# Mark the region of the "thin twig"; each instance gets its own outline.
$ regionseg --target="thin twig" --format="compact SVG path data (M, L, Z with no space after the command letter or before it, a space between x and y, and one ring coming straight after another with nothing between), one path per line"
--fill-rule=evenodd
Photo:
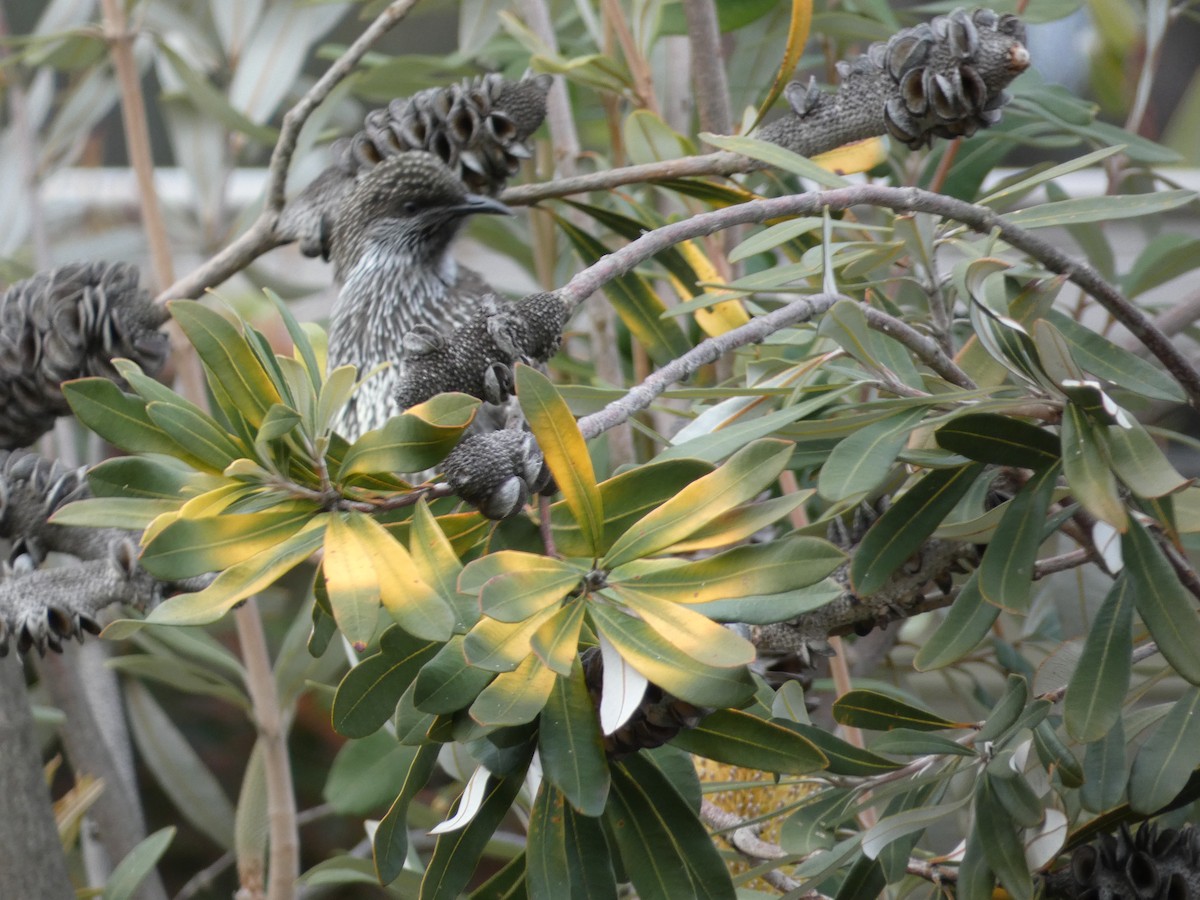
M1033 580L1037 581L1057 572L1066 571L1086 564L1093 559L1092 553L1087 549L1078 549L1036 561L1033 573Z
M873 205L899 212L928 212L956 221L982 233L995 233L1012 246L1041 262L1047 269L1063 275L1090 294L1153 353L1185 390L1194 406L1200 409L1200 373L1140 309L1131 303L1090 264L1073 258L1047 241L1011 223L992 210L915 188L894 188L872 185L859 185L831 190L753 201L702 214L663 227L642 236L601 259L572 278L559 293L565 303L572 309L610 280L670 246L736 225L800 215L814 215L825 209L840 211L858 205Z
M173 263L165 224L154 180L154 169L146 117L146 109L136 62L133 55L134 34L128 30L123 4L119 0L102 0L104 34L109 43L120 92L122 115L129 159L137 181L143 225L152 259L156 280L159 287L169 284L174 280Z
M937 341L921 333L903 321L874 307L863 304L860 306L871 328L893 338L913 352L918 358L946 380L967 390L974 390L977 386L973 381L945 352Z
M292 900L296 891L296 880L299 874L299 845L297 813L288 752L286 729L281 711L268 649L256 600L251 598L235 611L235 620L253 712L262 743L267 794L270 856L266 900Z
M163 303L170 299L199 297L206 289L219 285L267 251L286 243L276 232L276 225L286 199L286 177L301 129L311 114L339 83L347 77L370 48L389 30L402 20L419 0L393 0L283 117L280 134L270 160L265 207L250 228L219 253L160 293L155 302Z

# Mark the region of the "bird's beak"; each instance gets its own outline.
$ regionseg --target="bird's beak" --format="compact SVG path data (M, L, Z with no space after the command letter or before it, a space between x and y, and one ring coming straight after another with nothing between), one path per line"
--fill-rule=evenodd
M479 214L514 215L513 209L494 198L469 192L464 198L461 204L457 205L454 210L464 215Z

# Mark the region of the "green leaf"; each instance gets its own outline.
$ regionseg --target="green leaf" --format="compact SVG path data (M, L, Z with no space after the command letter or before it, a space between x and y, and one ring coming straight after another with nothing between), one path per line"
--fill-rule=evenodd
M859 748L814 725L801 723L785 722L784 725L807 739L828 758L827 771L835 775L858 777L870 777L900 768L901 764L883 757L873 752Z
M988 865L996 874L1000 882L1015 900L1031 900L1033 893L1032 878L1025 860L1024 851L1017 827L998 798L987 774L981 780L975 797L976 829L983 830L983 852Z
M439 464L453 448L474 417L480 401L463 394L452 393L439 395L426 403L391 418L381 428L362 435L348 450L336 475L337 480L346 480L356 475L408 473L418 472Z
M548 378L529 366L519 365L516 371L516 388L519 401L557 484L580 527L584 543L590 556L598 556L604 525L603 506L587 446L569 409Z
M919 408L904 411L863 428L841 441L831 452L828 460L819 472L818 489L823 498L834 501L871 492L886 480L897 455L905 446L913 429L924 419L927 410Z
M127 456L107 459L89 468L87 476L93 495L100 498L142 498L174 501L175 505L219 485L218 479L197 473L192 468L172 459Z
M123 620L113 623L110 634L112 638L124 637L143 624L198 625L211 623L239 602L272 584L284 574L306 560L322 543L327 516L322 515L308 521L298 532L283 541L220 573L210 585L200 592L182 594L168 599L154 609L144 621Z
M604 289L615 310L633 335L657 364L665 364L691 350L691 344L675 320L664 315L667 311L666 306L653 290L647 280L633 271L610 281ZM609 253L608 248L594 237L565 219L555 215L555 221L585 263L593 263Z
M348 741L342 745L330 768L322 793L324 800L337 812L344 815L367 816L384 804L389 804L394 800L397 790L402 786L418 752L418 748L398 744L394 736L384 731L380 730L364 738Z
M1071 347L1072 355L1085 370L1122 388L1155 399L1171 402L1184 402L1186 398L1182 389L1172 378L1150 363L1122 348L1057 310L1051 310L1046 316L1060 331Z
M639 520L617 539L605 557L603 565L610 569L637 558L649 556L691 536L694 532L728 510L752 499L778 476L790 457L792 449L791 443L774 440L760 440L740 450L717 470L695 481L662 505Z
M1033 729L1034 744L1039 758L1049 774L1057 774L1065 787L1078 789L1083 783L1082 769L1077 759L1048 720L1043 719ZM1049 701L1039 700L1034 704L1045 704Z
M493 672L511 671L532 653L532 638L539 628L558 611L552 606L534 613L526 619L518 623L505 623L486 617L481 618L466 635L464 641L464 650L471 665Z
M457 830L439 834L421 885L420 900L455 900L469 882L489 840L509 810L523 784L525 767L521 766L519 772L502 779L490 778L486 795L479 810L469 823Z
M610 586L635 589L640 593L679 603L698 604L720 599L728 600L761 594L777 594L816 584L837 569L845 560L845 553L823 538L791 537L764 544L742 546L697 561L648 568L638 563L615 568L607 579Z
M424 712L438 714L449 714L470 705L478 694L492 679L493 673L469 665L463 651L464 637L456 634L436 654L433 659L423 666L415 681L414 692L414 701L416 708Z
M844 595L846 591L834 578L827 578L808 587L786 592L718 600L691 605L693 609L718 622L766 625L788 620L826 605Z
M460 594L457 587L457 581L463 568L448 538L422 497L417 504L411 520L410 548L411 556L419 577L450 605L455 617L453 629L455 633L464 633L480 618L476 599Z
M721 149L740 154L760 161L800 176L827 188L839 188L849 186L850 182L844 178L831 172L814 162L776 144L754 138L703 133L701 137L705 142Z
M144 530L159 515L176 513L180 501L145 499L128 499L113 497L99 497L72 502L57 510L49 520L52 524L96 528L119 528L135 531Z
M331 512L325 533L322 569L331 610L339 629L359 653L365 649L377 626L380 601L380 590L371 551L360 536L366 525L351 525L353 520L367 518L362 512Z
M1117 579L1104 601L1086 637L1078 664L1070 680L1064 700L1064 722L1070 736L1083 743L1091 743L1100 739L1120 722L1122 705L1130 683L1133 609L1134 604L1132 581L1128 572L1123 572Z
M1064 469L1071 491L1087 511L1120 531L1125 532L1128 516L1120 497L1116 480L1104 454L1104 445L1097 429L1075 403L1068 403L1064 409L1061 430Z
M935 755L975 756L975 751L946 737L930 732L925 732L904 728L896 728L876 736L871 740L870 749L878 752L912 756Z
M753 683L746 668L717 668L699 664L690 656L677 649L672 642L662 637L647 624L602 602L589 603L588 612L595 626L610 642L631 666L650 681L672 694L696 705L720 707L737 707L753 693Z
M997 798L1016 824L1024 828L1033 828L1042 823L1045 818L1042 802L1027 780L1023 772L1014 771L1014 750L1006 749L997 754L985 769L989 785Z
M543 662L559 675L564 676L568 675L578 652L579 637L586 607L586 602L577 599L567 603L541 625L531 638L531 648Z
M869 859L876 859L887 846L897 840L951 818L970 798L969 794L956 801L932 806L923 806L884 817L864 832L862 841L863 853Z
M1190 687L1174 705L1171 710L1142 746L1134 760L1130 776L1128 791L1130 806L1137 812L1150 816L1171 801L1178 794L1200 762L1200 688Z
M1078 198L1046 203L1006 213L1005 218L1009 223L1027 229L1044 227L1073 225L1089 222L1106 222L1118 219L1158 214L1192 202L1197 196L1195 192L1184 190L1167 190L1144 194Z
M1108 456L1118 478L1136 494L1145 498L1158 498L1177 491L1190 484L1191 480L1180 475L1147 431L1139 423L1133 422L1127 427L1114 425L1096 429L1106 447Z
M453 633L455 614L441 594L426 582L418 565L405 547L374 519L366 515L350 514L347 521L351 531L371 561L381 603L397 623L414 636L439 642L447 640Z
M636 589L613 584L606 595L615 597L663 639L702 665L717 668L733 668L747 665L756 658L755 646L742 636L681 604L643 593Z
M943 667L960 659L975 648L987 637L1000 612L999 608L985 601L979 589L978 571L975 571L961 588L947 615L935 632L919 649L914 660L914 666L919 672Z
M978 588L986 601L1000 607L1021 612L1028 612L1032 591L1032 577L1038 549L1042 542L1045 522L1060 470L1057 464L1035 473L1010 502L988 546L978 571Z
M1009 673L1003 695L990 712L986 720L976 735L976 741L982 745L985 741L995 741L1006 735L1018 722L1029 701L1029 688L1027 680L1022 676Z
M968 726L948 720L931 711L875 691L856 689L843 694L834 704L832 710L835 720L844 725L882 731L900 727L917 730L937 730L961 728Z
M600 551L605 553L613 542L636 521L693 481L713 471L713 465L700 460L683 458L675 460L655 461L620 474L598 485L604 517L601 530ZM552 535L559 553L569 557L582 557L592 554L592 547L585 542L579 523L564 500L550 506Z
M139 398L122 392L111 380L104 378L85 378L62 383L62 391L76 416L85 426L116 447L132 453L161 453L189 460L194 459L146 414L146 403Z
M483 726L521 725L531 721L541 712L558 677L536 655L529 655L513 671L500 673L479 694L469 709L470 717Z
M1061 456L1059 442L1053 434L1042 428L1011 417L986 413L975 413L956 417L935 432L938 444L946 449L980 462L1031 469L1042 469L1057 462Z
M570 896L591 900L617 900L618 892L612 859L602 820L579 814L568 808L566 812L567 833L565 843L568 856L568 866L572 879L572 892Z
M966 466L929 472L895 502L869 530L858 547L850 566L850 577L856 592L866 597L883 587L892 573L902 565L946 516L983 470L983 464L974 463Z
M1053 180L1071 172L1086 168L1125 150L1124 144L1110 147L1105 147L1064 163L1036 172L1032 175L1007 185L1001 189L993 191L978 201L982 205L990 205L1003 198L1027 193L1040 185Z
M184 406L157 401L153 401L146 405L146 412L150 419L174 440L187 449L188 454L200 462L205 469L220 474L232 461L249 455L210 417Z
M1127 780L1126 741L1123 721L1118 717L1113 726L1098 739L1087 745L1083 765L1084 780L1079 795L1083 807L1089 811L1098 814L1105 812L1117 806L1121 801Z
M1194 599L1182 584L1150 534L1135 518L1131 517L1129 528L1122 542L1122 552L1133 592L1135 606L1163 655L1176 671L1193 684L1200 684L1200 656L1195 651L1200 645L1200 617L1197 613Z
M810 499L815 492L812 488L764 500L747 503L726 512L695 532L689 539L674 545L674 551L681 554L723 548L741 542L793 512Z
M174 838L176 831L175 827L167 827L155 832L139 842L117 866L109 877L102 896L102 900L131 900L141 884L158 862Z
M566 847L567 813L564 795L551 782L543 780L534 799L530 813L526 847L528 896L530 900L557 900L571 896L571 874Z
M642 900L678 900L685 897L700 900L734 900L736 895L728 872L705 828L671 783L654 764L638 754L613 765L612 787L605 819L619 851L625 871Z
M287 511L207 516L200 518L178 518L153 536L141 554L140 562L147 571L163 580L179 580L215 571L222 571L272 547L294 534L318 513L317 508L307 506Z
M557 679L543 710L538 733L539 751L545 777L563 792L571 806L585 816L598 816L603 812L609 791L610 775L595 707L587 688L580 663L576 657L569 676Z
M791 775L803 775L826 768L829 759L804 733L787 725L776 723L737 709L725 709L709 714L694 728L681 731L671 744L691 753L731 765Z
M394 625L381 636L379 652L365 658L344 676L335 693L332 711L332 725L339 733L352 738L363 738L375 732L391 717L402 694L417 677L423 666L437 655L440 649L437 643L412 637Z
M278 130L259 124L232 105L224 94L211 84L208 79L193 69L181 55L166 41L159 40L155 42L157 52L161 53L187 88L187 95L200 111L226 127L243 134L268 147L274 145L278 138Z

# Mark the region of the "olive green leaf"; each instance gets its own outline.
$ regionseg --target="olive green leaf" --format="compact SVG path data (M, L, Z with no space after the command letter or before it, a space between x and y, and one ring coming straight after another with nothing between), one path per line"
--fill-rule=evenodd
M807 737L791 728L736 709L727 709L714 712L702 719L696 727L683 731L672 741L673 745L694 754L735 766L785 774L802 775L826 768L828 761L825 754Z
M1042 469L1057 462L1060 457L1060 445L1055 436L1045 429L1011 417L988 413L973 413L959 416L937 429L935 433L939 445L976 461L1032 469Z
M938 730L970 727L961 723L956 723L933 712L888 695L869 690L857 689L844 694L834 703L832 711L835 719L845 725L883 731L901 727L918 730Z
M978 587L985 600L1002 608L1024 612L1028 610L1032 591L1033 568L1042 539L1046 518L1060 471L1057 464L1035 473L1010 502L988 546L978 571Z
M528 655L513 671L500 673L479 693L469 710L470 717L484 726L520 725L532 721L544 707L557 678L556 674L535 655Z
M571 805L585 816L596 816L602 814L608 794L610 775L594 705L584 678L582 667L576 657L568 675L557 679L546 702L539 725L539 753L545 777L563 792Z
M179 518L158 532L146 545L140 557L141 564L150 573L163 580L179 580L209 572L225 570L275 545L296 532L319 512L317 507L306 503L294 505L292 509L250 514L213 515L200 518Z
M433 658L440 648L436 642L410 636L397 626L392 626L381 635L379 651L363 659L344 676L335 693L332 712L332 723L335 730L347 737L362 738L375 732L394 714L400 697L414 680L424 664Z
M1185 785L1189 776L1200 763L1200 688L1190 687L1173 706L1167 715L1138 751L1133 763L1128 788L1130 806L1136 811L1145 815L1153 814L1172 800Z
M1195 650L1200 644L1200 615L1196 610L1193 597L1183 586L1149 532L1131 516L1129 527L1122 542L1123 556L1133 592L1135 606L1163 655L1176 671L1193 684L1200 684L1200 657Z
M1128 572L1122 572L1109 592L1091 625L1077 666L1069 682L1064 700L1064 722L1069 734L1083 744L1098 741L1119 723L1122 704L1130 683L1133 612L1134 602L1132 580Z
M960 589L948 613L932 636L921 646L914 660L914 666L919 671L927 671L945 666L962 658L987 637L1000 613L1000 608L986 602L979 589L978 569Z

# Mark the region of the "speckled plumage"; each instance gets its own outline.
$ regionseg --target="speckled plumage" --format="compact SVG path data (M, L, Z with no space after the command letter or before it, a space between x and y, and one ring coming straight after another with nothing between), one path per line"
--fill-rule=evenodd
M380 426L397 410L392 397L398 384L403 335L417 325L427 326L444 335L468 321L483 301L494 296L480 275L453 260L449 248L465 217L473 213L499 213L507 210L496 201L469 193L459 179L437 158L425 152L408 152L388 158L368 172L342 206L331 247L340 292L333 310L329 343L330 366L356 365L362 378L384 362L392 365L368 380L343 411L336 427L349 440Z

